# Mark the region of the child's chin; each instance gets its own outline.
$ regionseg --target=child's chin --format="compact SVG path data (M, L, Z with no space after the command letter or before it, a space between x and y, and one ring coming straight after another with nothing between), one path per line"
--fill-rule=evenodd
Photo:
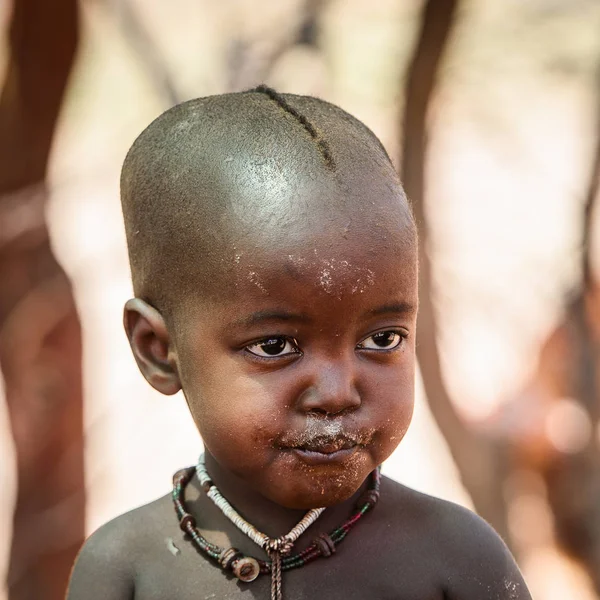
M344 476L337 479L325 478L320 482L318 478L307 480L303 486L295 485L293 490L286 490L283 485L269 494L269 499L286 508L308 510L314 508L329 507L343 503L354 495L361 487L365 478L361 477L356 478Z

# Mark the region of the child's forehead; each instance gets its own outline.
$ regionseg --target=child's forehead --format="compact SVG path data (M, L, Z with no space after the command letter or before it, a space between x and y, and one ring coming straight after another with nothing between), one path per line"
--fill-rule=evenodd
M320 228L311 230L300 237L290 235L284 230L266 239L261 239L258 233L252 238L232 244L224 254L224 260L229 266L222 274L221 284L229 297L250 294L272 300L279 297L288 299L296 294L303 294L305 290L311 290L314 294L332 299L368 293L371 288L388 284L393 280L402 286L411 288L408 295L413 295L413 282L416 278L417 264L417 249L412 229L408 226L392 231L385 222L374 224L367 219L348 220L345 216L339 219L325 220Z
M351 168L338 171L335 176L323 171L316 171L302 164L281 165L274 170L268 163L257 165L247 160L241 170L227 178L227 199L223 208L230 227L232 238L258 237L268 243L273 236L291 239L318 237L325 239L329 236L353 233L358 226L371 227L384 222L392 227L401 228L412 219L408 205L402 189L388 172L379 172L359 162L353 164Z
M275 274L279 285L299 284L303 286L310 286L318 293L334 297L343 293L352 295L365 292L369 287L375 285L378 277L377 268L365 253L355 253L351 255L346 252L338 253L329 248L314 248L310 251L299 249L293 254L288 254L281 257L278 270ZM254 269L250 270L248 279L261 291L267 292L268 278L272 279L273 275L267 264L258 262ZM241 264L242 278L245 273Z
M308 179L295 186L270 185L265 179L260 186L240 187L240 197L232 202L229 210L223 212L214 227L215 245L207 246L206 231L198 230L197 247L203 251L197 258L199 264L209 256L213 256L209 285L217 298L237 293L248 284L259 290L279 283L301 281L314 287L316 291L332 295L362 293L376 282L382 257L393 259L395 271L415 271L417 261L414 228L408 205L397 189L355 177L353 186Z
M275 208L268 206L251 208L242 206L238 214L230 215L222 238L225 242L224 255L233 258L234 265L256 261L261 264L286 263L286 269L305 270L309 268L327 266L339 270L348 270L365 267L377 260L377 255L391 245L402 247L411 244L415 236L409 208L399 199L372 196L350 199L324 193L316 198L293 198Z

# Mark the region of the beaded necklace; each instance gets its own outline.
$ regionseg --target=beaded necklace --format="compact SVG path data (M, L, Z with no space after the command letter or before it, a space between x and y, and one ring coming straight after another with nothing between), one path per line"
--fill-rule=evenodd
M281 586L281 557L290 553L296 540L321 515L325 508L311 509L295 527L287 534L278 538L270 538L242 518L222 495L212 481L206 470L203 454L196 467L196 472L199 480L208 497L212 500L228 519L259 546L265 550L271 559L272 600L278 600L282 597ZM248 559L253 562L255 577L259 575L259 564L254 558Z
M288 570L301 567L319 557L329 557L336 551L336 547L356 524L378 501L380 484L380 467L371 473L368 487L355 504L356 511L339 527L327 534L320 533L304 551L294 554L290 554L294 542L318 517L324 509L313 509L286 535L276 539L269 538L244 520L229 504L216 488L207 473L201 458L198 466L180 470L173 477L173 491L172 496L180 527L189 537L196 549L214 559L224 571L232 571L241 581L250 582L256 579L259 574L271 574L271 600L282 600L282 572ZM196 473L205 492L234 524L267 552L272 560L266 561L245 555L235 548L224 549L209 542L198 531L194 517L187 511L184 500L184 492L187 485Z
M259 531L253 526L242 518L222 495L212 481L206 469L203 455L196 466L196 473L199 480L208 497L219 507L226 517L231 521L244 533L254 541L257 545L266 550L273 546L273 540ZM326 508L318 508L309 510L304 518L287 534L278 539L281 553L287 554L297 539L321 514Z

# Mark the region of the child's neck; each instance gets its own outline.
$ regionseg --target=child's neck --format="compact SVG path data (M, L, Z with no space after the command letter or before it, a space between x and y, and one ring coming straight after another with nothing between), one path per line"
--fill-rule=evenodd
M250 523L260 531L273 538L287 534L302 518L308 510L286 508L268 499L252 488L238 476L221 467L208 451L205 451L205 462L206 468L212 480L221 493L234 508ZM354 506L357 496L362 491L362 487L354 496L338 505L328 508L319 521L333 522L334 527L346 519Z

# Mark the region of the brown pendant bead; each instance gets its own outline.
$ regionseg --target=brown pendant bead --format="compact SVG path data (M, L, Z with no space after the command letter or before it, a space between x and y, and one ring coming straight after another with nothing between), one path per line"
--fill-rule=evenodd
M313 540L313 543L319 548L320 552L323 557L328 557L337 551L334 543L330 536L324 533L320 533L318 537Z
M233 572L240 581L249 582L254 581L260 573L260 566L257 560L251 557L243 557L233 563Z
M379 491L371 489L367 489L362 495L360 499L360 504L369 504L372 508L378 502L379 496Z

